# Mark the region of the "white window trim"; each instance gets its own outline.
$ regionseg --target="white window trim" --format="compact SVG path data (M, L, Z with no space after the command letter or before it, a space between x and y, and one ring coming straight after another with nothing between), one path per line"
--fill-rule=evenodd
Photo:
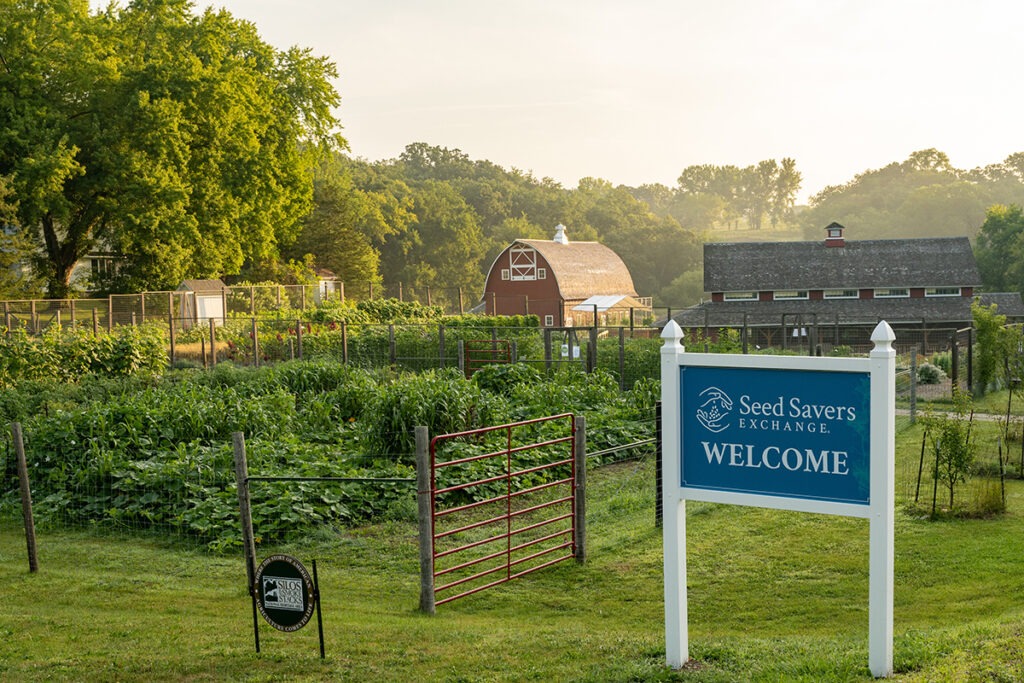
M511 275L512 281L532 281L537 279L537 251L530 247L518 246L514 246L509 251Z
M851 288L849 289L823 290L823 299L856 299L860 297L860 290ZM847 292L854 292L851 294L847 294Z
M890 288L880 288L874 290L874 298L910 298L910 292L909 288L892 287ZM897 294L889 293L893 291L898 291L902 293Z
M547 273L546 268L538 268L537 271L537 279L540 280L545 280L547 275Z
M758 301L758 292L754 291L755 292L727 292L723 293L723 301Z
M809 298L809 291L805 290L786 290L782 291L773 292L773 300L805 300Z
M511 278L511 273L510 269L501 269L501 281L509 281Z
M931 287L925 289L925 297L958 297L962 296L962 287ZM953 290L946 292L938 293L937 290Z
M554 316L549 314L544 316L544 327L553 327L554 323Z

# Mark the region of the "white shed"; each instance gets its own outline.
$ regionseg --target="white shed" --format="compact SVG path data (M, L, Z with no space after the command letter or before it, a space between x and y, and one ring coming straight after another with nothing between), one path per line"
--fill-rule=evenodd
M219 279L200 279L196 280L184 280L177 290L186 294L182 296L181 311L185 326L202 323L212 318L216 325L223 325L226 315L226 304L227 286Z

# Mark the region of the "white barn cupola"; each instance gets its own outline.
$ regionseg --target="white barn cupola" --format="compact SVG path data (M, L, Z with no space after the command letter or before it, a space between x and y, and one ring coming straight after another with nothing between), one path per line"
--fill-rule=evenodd
M556 243L567 245L569 244L569 241L565 231L567 230L563 224L557 224L556 227L556 231L553 240Z

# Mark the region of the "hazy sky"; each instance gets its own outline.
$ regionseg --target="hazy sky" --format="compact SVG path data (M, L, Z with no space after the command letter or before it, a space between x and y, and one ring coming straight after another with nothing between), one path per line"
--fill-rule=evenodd
M419 0L197 0L197 8L212 5L254 22L263 38L278 47L304 46L337 62L342 103L338 113L353 154L371 160L394 158L412 141L460 149L471 157L548 176L572 188L581 177L594 176L629 185L659 182L672 186L684 167L702 163L748 165L763 159L793 157L804 177L802 200L827 185L846 182L859 172L904 159L915 150L934 147L947 153L955 167L968 168L999 162L1012 152L1024 151L1024 89L1020 82L1024 43L1020 36L1024 5L1006 0L769 0Z

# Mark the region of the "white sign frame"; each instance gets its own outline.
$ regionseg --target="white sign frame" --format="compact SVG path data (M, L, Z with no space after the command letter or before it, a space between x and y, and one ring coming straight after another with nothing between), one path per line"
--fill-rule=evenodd
M874 347L868 358L834 358L687 353L682 344L683 330L671 319L663 330L664 345L661 350L662 414L662 461L665 625L667 665L678 669L689 660L687 591L686 586L686 499L865 518L870 522L869 563L869 668L874 677L890 677L893 669L893 613L895 462L895 350L891 347L896 335L884 320L878 324L871 336ZM870 378L870 500L868 505L707 489L681 487L682 441L680 368L685 366L786 369L868 373Z

